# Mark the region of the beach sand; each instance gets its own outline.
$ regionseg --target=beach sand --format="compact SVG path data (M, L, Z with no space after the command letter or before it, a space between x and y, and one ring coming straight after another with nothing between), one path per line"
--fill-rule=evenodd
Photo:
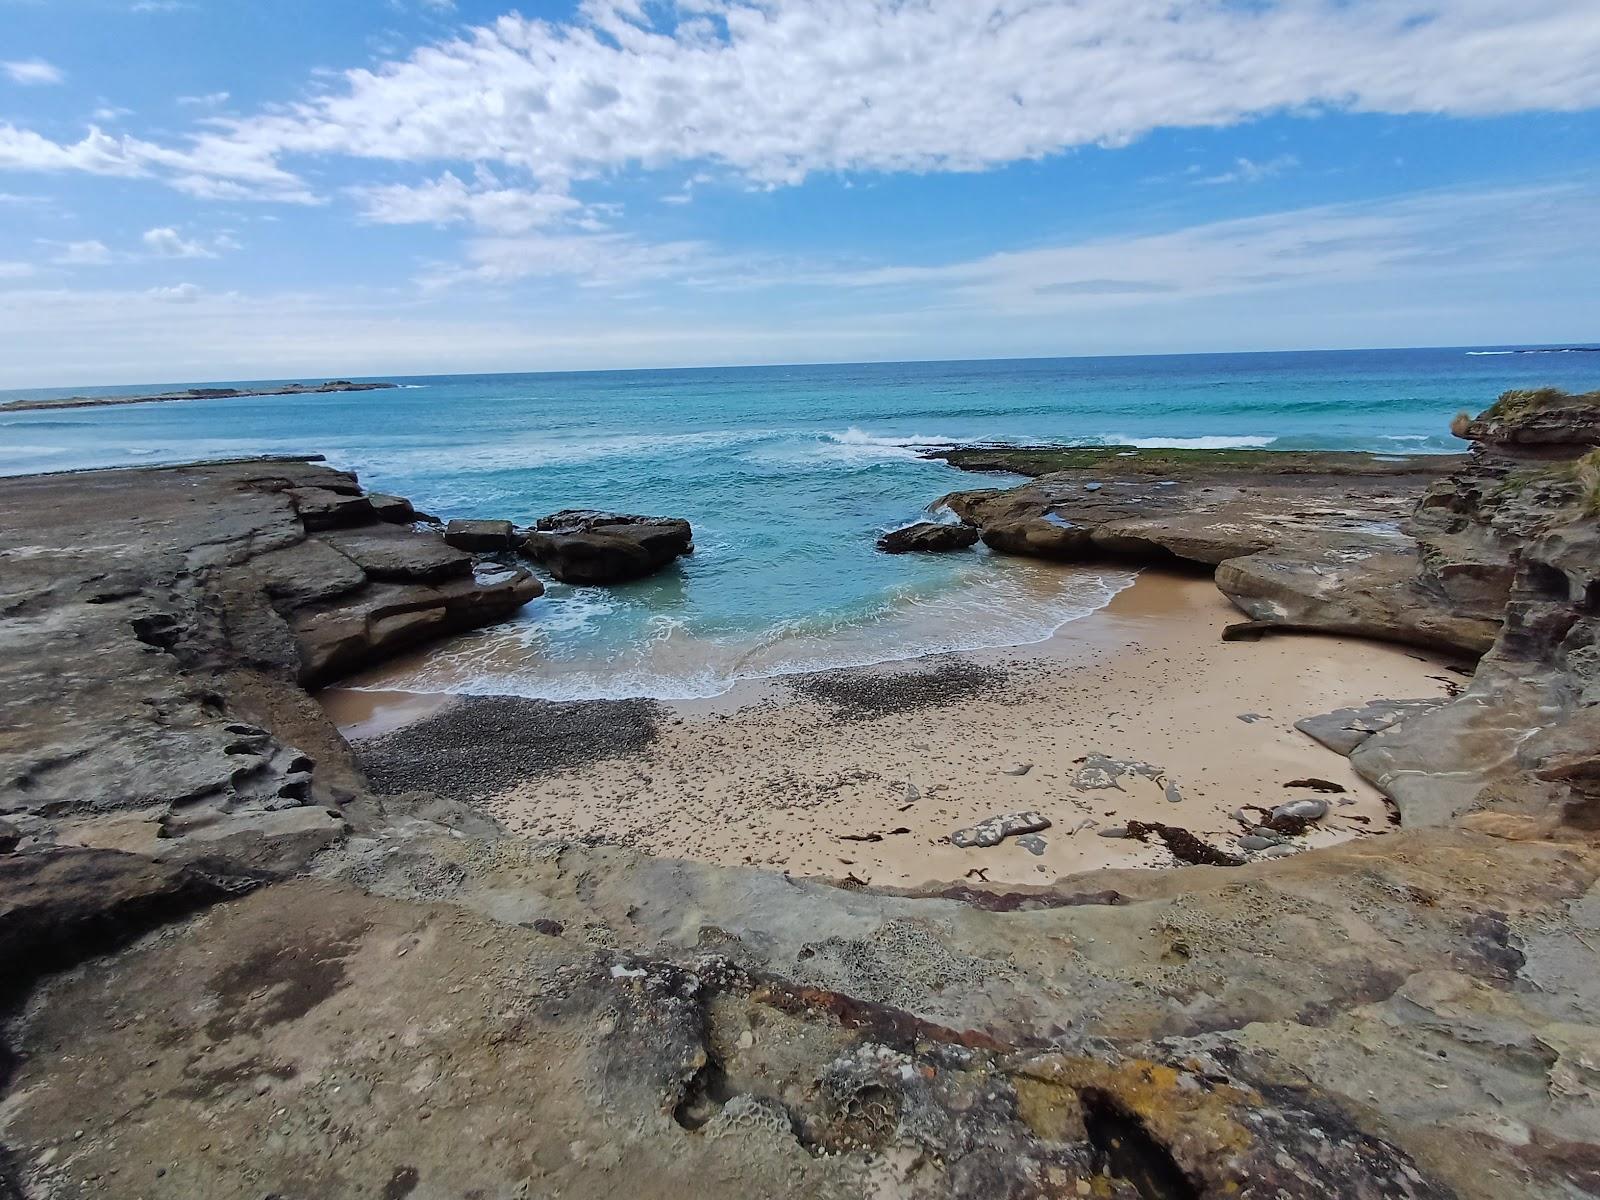
M973 881L1038 884L1095 867L1162 867L1175 862L1163 843L1102 837L1096 830L1134 820L1179 826L1232 853L1242 828L1231 814L1243 804L1267 806L1316 793L1283 785L1311 776L1343 785L1325 821L1292 844L1305 848L1390 829L1388 807L1343 759L1293 729L1294 720L1372 699L1443 696L1456 676L1443 661L1413 650L1342 638L1282 635L1255 642L1222 642L1221 630L1241 617L1207 578L1146 569L1104 609L1066 625L1044 644L781 680L751 681L712 701L660 702L651 739L622 756L604 756L531 775L479 800L510 831L537 838L590 839L634 845L653 853L886 885ZM359 743L450 706L448 696L332 690L323 701L348 737ZM991 848L957 849L949 835L994 815L1027 810L1049 819L1040 855L1013 838ZM1122 776L1114 787L1080 788L1080 760L1095 755L1149 764L1160 771Z

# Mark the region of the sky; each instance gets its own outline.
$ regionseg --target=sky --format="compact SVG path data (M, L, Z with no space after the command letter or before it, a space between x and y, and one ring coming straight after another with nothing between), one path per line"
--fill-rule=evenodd
M507 7L484 0L0 0L0 388L321 376L1385 346L1554 344L1600 339L1600 0L595 0Z

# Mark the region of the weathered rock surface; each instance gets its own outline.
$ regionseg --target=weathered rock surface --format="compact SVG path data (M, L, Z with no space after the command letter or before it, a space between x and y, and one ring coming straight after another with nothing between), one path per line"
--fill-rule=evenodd
M1530 814L1568 828L1600 828L1600 422L1600 393L1576 396L1549 390L1508 393L1477 418L1457 420L1456 432L1474 443L1469 456L1374 460L1367 456L1227 452L1030 449L940 453L960 465L1044 474L1013 491L957 493L945 501L999 551L1063 559L1108 555L1181 559L1214 567L1217 586L1253 620L1229 629L1234 637L1299 630L1368 636L1483 656L1470 686L1451 702L1426 708L1393 700L1300 722L1302 730L1350 754L1355 767L1394 800L1406 824L1442 824L1482 808Z
M1260 833L1259 863L1114 872L1004 894L962 886L893 893L649 857L624 848L510 840L468 811L420 795L376 797L298 683L309 644L332 671L341 620L356 644L390 645L383 621L443 609L449 589L500 586L473 573L426 578L444 558L422 553L411 576L377 580L336 542L349 537L390 571L406 560L338 503L313 496L327 531L307 532L289 488L357 495L354 479L297 462L0 482L9 522L0 534L0 807L19 837L0 863L0 962L26 961L4 1032L7 1092L0 1104L0 1193L47 1197L638 1196L1268 1198L1376 1197L1566 1200L1600 1190L1600 847L1586 824L1594 771L1593 527L1561 515L1585 503L1581 470L1552 459L1579 487L1516 557L1506 627L1461 699L1367 735L1354 756L1382 762L1410 826L1429 780L1455 795L1488 756L1434 764L1416 757L1466 733L1443 721L1451 711L1510 714L1472 732L1504 759L1467 807L1436 810L1426 826L1304 853ZM1094 755L1067 785L1098 798L1125 783L1161 787L1160 767ZM585 744L581 722L551 749L535 736L545 707L505 734L555 766ZM408 789L445 770L424 744L388 756ZM885 706L934 671L882 691L851 679L837 704ZM1177 855L1196 850L1180 828L1130 822L1123 835L1160 837ZM467 704L435 721L438 746L466 745Z
M1527 813L1570 826L1600 830L1600 496L1600 392L1578 397L1546 391L1509 394L1462 430L1477 440L1468 466L1429 492L1419 516L1423 580L1459 598L1468 579L1470 600L1491 607L1505 586L1503 630L1463 693L1448 705L1399 724L1368 740L1352 754L1352 765L1393 797L1407 823L1438 824L1484 808ZM1474 566L1467 574L1451 571L1462 560Z
M446 542L451 546L476 553L492 553L509 551L514 548L516 537L515 529L510 521L500 520L468 520L456 519L447 523L444 536Z
M675 518L639 516L580 510L565 510L539 520L522 542L523 553L546 568L561 582L583 585L619 583L651 575L692 549L692 530L689 522Z
M1252 619L1238 634L1306 629L1388 639L1477 654L1489 648L1498 629L1498 612L1443 606L1416 576L1416 544L1407 531L1410 515L1429 485L1463 464L1454 456L1379 457L1350 453L1131 450L1108 448L941 451L937 456L969 469L1008 469L1041 477L1017 490L954 493L943 500L960 518L979 527L985 544L1000 552L1067 561L1126 557L1156 563L1188 562L1213 569L1218 586Z
M300 458L54 475L0 481L0 673L0 812L71 840L138 848L158 858L216 853L213 843L232 829L319 849L342 823L316 811L349 790L357 774L347 748L302 688L424 640L502 618L540 590L527 571L481 581L473 576L471 558L431 534L379 521L353 476ZM309 818L266 820L263 815L307 806Z
M950 836L951 843L960 848L989 847L997 845L1006 838L1039 832L1051 827L1051 822L1033 810L993 816L971 827L955 830Z
M1337 753L1348 756L1372 735L1406 718L1439 707L1442 700L1428 699L1392 700L1376 699L1360 707L1338 709L1330 713L1304 718L1294 723L1296 728Z
M978 529L967 525L931 522L921 522L883 534L877 541L877 548L881 551L894 554L913 552L946 552L970 548L980 539Z

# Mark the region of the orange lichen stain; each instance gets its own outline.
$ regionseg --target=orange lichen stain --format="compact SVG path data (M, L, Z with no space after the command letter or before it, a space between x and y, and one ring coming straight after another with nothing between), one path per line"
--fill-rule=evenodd
M1086 1135L1082 1117L1082 1106L1076 1092L1070 1088L1024 1075L1019 1075L1013 1080L1019 1117L1037 1137L1046 1142L1063 1143L1081 1141Z
M1095 1091L1113 1099L1125 1111L1139 1118L1156 1138L1185 1157L1201 1157L1214 1163L1248 1148L1252 1140L1248 1129L1235 1117L1238 1112L1261 1102L1256 1091L1210 1080L1196 1073L1144 1059L1132 1058L1114 1064L1073 1055L1045 1054L1024 1061L1012 1070L1019 1097L1019 1113L1033 1127L1023 1106L1023 1092L1034 1093L1027 1102L1045 1127L1061 1127L1062 1114L1073 1108L1081 1127L1081 1099L1085 1091ZM1047 1101L1036 1092L1042 1084L1056 1097Z

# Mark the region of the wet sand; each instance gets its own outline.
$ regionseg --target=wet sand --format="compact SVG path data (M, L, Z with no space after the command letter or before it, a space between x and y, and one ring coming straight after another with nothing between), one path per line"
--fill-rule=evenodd
M1383 832L1390 819L1381 797L1334 754L1292 729L1296 719L1378 697L1443 696L1451 674L1440 661L1408 649L1332 637L1288 636L1225 644L1219 634L1240 616L1208 579L1147 570L1103 610L1068 624L1046 643L803 678L745 683L713 701L661 702L648 744L565 768L539 771L475 798L510 830L534 837L619 842L660 854L888 885L970 880L1037 884L1094 867L1171 866L1165 846L1099 836L1096 830L1134 820L1180 826L1231 852L1241 828L1231 815L1242 804L1272 805L1311 794L1283 784L1311 776L1344 785L1324 823L1293 843L1304 847ZM333 690L323 696L329 712L357 743L450 707L449 697ZM959 849L948 835L996 814L1033 810L1052 822L1037 856L1015 838L991 848ZM1077 760L1093 755L1142 762L1160 770L1123 776L1114 787L1082 788Z

